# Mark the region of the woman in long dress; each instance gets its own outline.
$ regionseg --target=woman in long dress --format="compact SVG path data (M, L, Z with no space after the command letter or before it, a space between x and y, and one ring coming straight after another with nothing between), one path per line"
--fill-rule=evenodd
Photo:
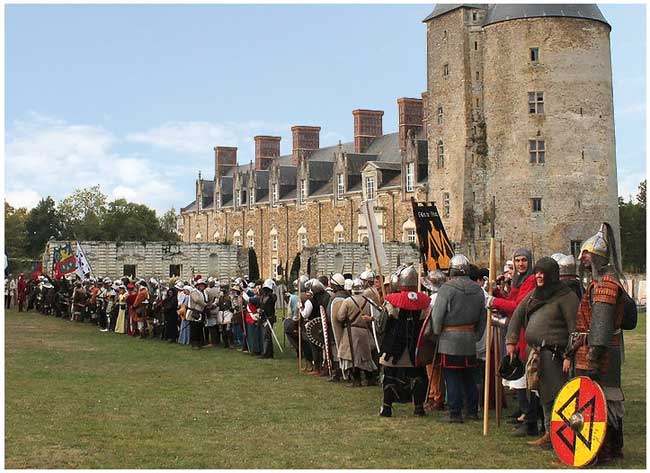
M126 291L124 285L120 285L118 288L117 305L118 303L118 315L115 327L115 333L126 334L126 313L127 307L126 300L127 296Z

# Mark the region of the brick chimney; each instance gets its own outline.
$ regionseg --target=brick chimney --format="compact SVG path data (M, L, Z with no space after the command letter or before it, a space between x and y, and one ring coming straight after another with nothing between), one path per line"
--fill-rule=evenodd
M281 137L277 136L254 136L255 146L255 170L265 170L269 168L273 158L280 156L280 145Z
M367 149L374 138L382 136L382 119L384 112L382 111L357 109L352 111L354 118L354 139L355 153L364 153Z
M292 165L297 166L300 160L306 158L315 150L319 149L319 136L321 128L320 127L306 126L294 126L291 128L293 140Z
M423 127L424 122L423 117L424 108L422 99L410 98L399 98L397 101L398 105L399 125L399 137L400 149L403 153L406 149L409 130L412 130L414 136L419 136Z
M215 154L215 179L220 177L229 169L237 166L237 147L228 147L218 146L214 148Z

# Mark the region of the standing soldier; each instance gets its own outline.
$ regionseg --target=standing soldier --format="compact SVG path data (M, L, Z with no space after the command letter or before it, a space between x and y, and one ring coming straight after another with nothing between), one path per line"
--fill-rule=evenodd
M613 232L609 224L603 223L598 233L585 241L581 247L580 260L583 267L591 272L592 280L583 296L578 309L575 338L581 342L576 344L575 361L576 374L590 377L602 387L607 403L607 426L605 438L597 457L598 464L604 464L623 456L623 430L624 398L621 386L622 337L621 327L624 313L625 297Z
M220 305L219 303L221 294L220 288L215 285L215 281L213 277L208 277L208 287L204 290L207 297L207 301L211 308L207 310L206 316L205 327L206 340L208 346L215 347L219 344L219 326L218 328Z
M370 315L369 304L362 294L364 290L362 279L354 279L352 285L352 296L342 299L338 295L333 304L334 308L332 312L334 332L339 345L338 354L342 371L351 373L352 383L349 387L361 387L361 370L365 373L368 387L376 384L373 372L378 369L373 360L371 351L372 339L369 328L369 322L362 317ZM341 299L340 306L337 300Z
M449 279L439 290L432 313L433 333L438 336L438 353L440 353L447 394L449 416L441 419L442 422L463 423L462 411L464 398L466 402L467 418L478 421L478 393L475 379L477 368L476 343L482 336L486 322L485 298L482 288L469 279L469 262L463 254L457 254L450 260Z
M386 296L385 306L388 316L386 324L385 335L382 341L380 362L384 369L383 394L383 403L379 415L385 417L392 417L392 403L400 400L400 386L409 386L410 393L414 406L414 416L425 416L425 411L423 406L427 393L427 373L425 367L416 367L415 360L415 354L418 336L430 305L430 299L428 295L418 291L418 272L414 265L399 268L390 278L396 279L398 292L392 293Z

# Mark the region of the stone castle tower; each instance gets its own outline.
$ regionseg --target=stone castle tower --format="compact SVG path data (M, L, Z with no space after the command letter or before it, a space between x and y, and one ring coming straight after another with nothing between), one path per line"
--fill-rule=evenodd
M494 222L496 237L503 242L505 257L518 246L532 247L535 258L559 251L576 253L582 241L596 232L602 220L610 222L618 235L619 228L610 42L610 26L596 5L439 4L424 21L427 26L427 92L423 93L426 134L429 150L429 196L439 204L448 235L471 260L487 261L494 198Z

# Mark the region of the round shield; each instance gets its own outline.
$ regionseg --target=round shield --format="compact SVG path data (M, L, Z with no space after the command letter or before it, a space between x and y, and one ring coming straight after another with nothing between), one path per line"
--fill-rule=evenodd
M553 447L560 460L567 465L574 467L581 467L591 462L597 454L605 438L607 419L607 410L605 396L600 386L588 377L577 377L568 381L559 392L554 403L551 420L551 438Z
M309 321L305 325L305 331L307 339L313 344L318 347L322 349L325 347L322 322L320 316Z

